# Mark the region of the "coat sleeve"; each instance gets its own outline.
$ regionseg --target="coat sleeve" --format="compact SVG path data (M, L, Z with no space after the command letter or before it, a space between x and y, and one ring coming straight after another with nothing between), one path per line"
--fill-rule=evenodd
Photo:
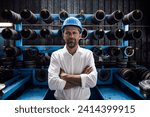
M60 71L60 66L59 61L58 54L54 52L53 54L52 52L50 63L48 70L48 85L51 90L63 90L66 84L66 81L61 79L60 79L59 75Z
M97 80L97 71L95 65L93 54L94 53L90 52L89 56L88 59L89 57L88 64L90 66L92 66L93 70L90 74L83 74L79 75L81 76L82 88L89 87L87 88L91 88L95 86L96 86Z

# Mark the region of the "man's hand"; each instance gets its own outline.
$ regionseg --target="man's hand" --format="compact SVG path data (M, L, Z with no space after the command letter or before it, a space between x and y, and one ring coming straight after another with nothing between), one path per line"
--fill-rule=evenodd
M62 69L60 69L60 75L59 73L60 78L66 81L66 85L65 85L64 89L67 89L78 86L81 86L81 80L80 75L73 75L65 73L66 72Z
M83 70L82 73L85 74L90 74L93 70L94 69L90 66L86 66Z
M65 80L65 77L66 79L68 74L66 73L65 72L63 69L60 69L60 74L59 75L61 79Z

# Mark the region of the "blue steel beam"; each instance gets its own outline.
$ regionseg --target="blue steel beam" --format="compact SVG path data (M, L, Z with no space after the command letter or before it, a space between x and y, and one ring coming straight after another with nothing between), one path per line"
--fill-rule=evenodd
M49 87L42 87L38 86L40 87L29 88L31 89L26 89L21 96L17 97L16 101L17 100L43 100L45 97L49 89L47 88Z
M9 86L5 88L0 92L1 94L0 99L6 99L12 94L16 91L19 90L20 87L25 85L30 79L30 76L26 76L25 78L20 80L17 82L16 82Z
M131 90L136 94L142 98L142 99L146 99L144 97L140 92L140 88L136 86L132 85L132 84L125 80L121 77L119 75L115 74L114 76L114 80L115 79L121 83L123 85L127 87Z
M134 100L134 98L121 90L119 87L111 85L107 85L103 86L97 86L98 90L100 94L104 100Z
M20 75L18 75L9 80L4 83L6 88L8 86L9 86L18 79L19 79Z

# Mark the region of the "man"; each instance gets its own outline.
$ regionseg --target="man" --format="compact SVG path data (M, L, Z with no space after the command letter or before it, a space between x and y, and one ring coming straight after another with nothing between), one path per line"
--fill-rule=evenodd
M90 88L94 87L96 85L97 79L97 72L95 66L93 55L92 51L80 47L78 43L81 37L82 27L81 23L77 18L73 17L69 17L64 21L62 26L63 38L65 42L65 44L64 48L56 51L52 53L51 58L50 64L48 70L48 83L49 87L51 90L55 90L55 94L54 95L56 99L63 100L82 100L89 99L90 95L91 95Z

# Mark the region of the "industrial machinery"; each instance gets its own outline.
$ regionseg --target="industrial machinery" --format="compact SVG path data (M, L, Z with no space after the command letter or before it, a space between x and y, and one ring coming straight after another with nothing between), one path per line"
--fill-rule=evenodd
M130 59L138 49L133 47L128 44L128 40L138 40L142 38L142 30L138 29L129 30L129 26L130 24L141 20L143 16L142 11L138 10L135 10L125 15L121 10L117 10L110 14L105 14L104 10L98 10L93 14L84 14L83 10L78 14L70 14L64 10L60 11L58 14L54 14L50 13L48 9L42 9L40 13L36 14L31 11L27 9L23 9L20 14L10 10L5 9L2 13L2 17L7 20L13 23L15 28L7 28L2 30L2 36L5 41L4 50L5 56L0 59L0 99L11 99L20 100L37 99L41 100L48 99L53 99L53 92L48 88L47 77L48 73L47 69L50 63L51 53L63 47L64 41L62 38L62 33L60 27L62 23L66 18L71 16L76 17L80 20L83 25L82 37L80 41L80 46L92 50L95 60L96 67L98 72L98 76L97 85L91 90L93 99L102 100L100 99L109 100L124 100L143 99L147 99L150 97L149 94L150 75L150 71L144 67L138 66L135 61L131 61ZM105 25L101 26L103 22L111 27L105 29Z

